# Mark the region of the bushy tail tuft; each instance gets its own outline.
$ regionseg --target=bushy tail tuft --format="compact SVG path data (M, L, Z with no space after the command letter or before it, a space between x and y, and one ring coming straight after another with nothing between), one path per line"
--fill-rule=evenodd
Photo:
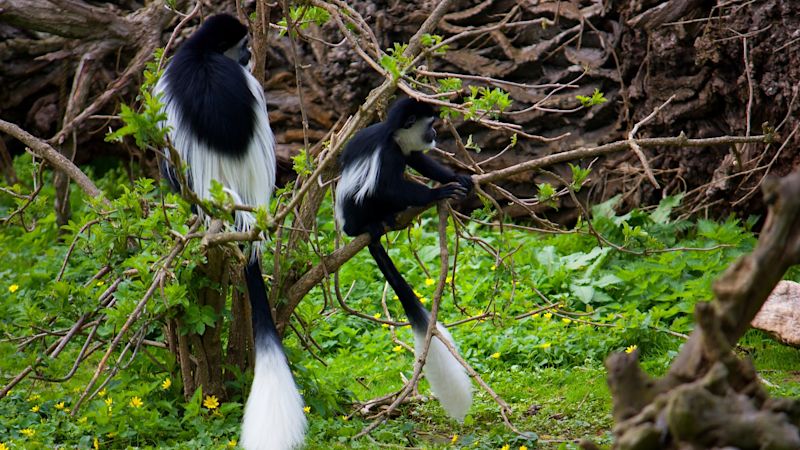
M449 416L460 422L464 419L472 403L472 397L471 382L464 368L445 345L434 335L431 340L424 368L424 374L430 385L433 393L438 399ZM415 345L415 354L418 358L422 352L425 340L426 329L414 329ZM436 325L438 330L454 348L457 348L449 332L437 321Z
M463 420L471 405L472 399L471 382L464 368L442 342L438 338L432 337L424 368L424 373L429 382L432 392L438 399L449 416L459 421ZM407 283L396 268L380 242L372 242L369 246L369 250L381 271L397 295L411 324L415 338L415 353L418 357L423 349L428 324L430 320L430 315ZM436 325L440 333L456 348L455 344L451 335L438 321Z
M303 445L307 422L303 409L303 401L298 391L290 370L276 329L269 310L264 283L261 276L260 263L256 260L249 263L245 269L245 273L252 309L255 351L255 370L253 383L245 408L241 434L241 446L247 450L291 450Z

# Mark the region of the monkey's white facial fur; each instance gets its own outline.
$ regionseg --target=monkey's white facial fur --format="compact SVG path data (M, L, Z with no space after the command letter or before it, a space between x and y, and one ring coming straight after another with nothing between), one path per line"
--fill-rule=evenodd
M433 148L436 144L435 138L436 134L433 128L434 117L428 117L417 121L409 127L396 130L393 137L405 156L415 151L424 151Z

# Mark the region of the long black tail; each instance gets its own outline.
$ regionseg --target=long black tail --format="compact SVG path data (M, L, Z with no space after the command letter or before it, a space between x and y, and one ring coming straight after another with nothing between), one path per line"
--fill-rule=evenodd
M386 251L379 241L372 241L368 246L370 253L384 276L398 297L414 331L425 333L429 322L429 314L412 289L399 272Z
M252 317L254 337L257 346L265 340L276 340L280 345L280 339L269 308L266 289L262 275L260 264L258 260L252 259L245 267L245 276L252 312Z
M433 392L449 415L462 422L472 402L471 383L463 367L443 343L434 337L430 343L424 368L426 376ZM427 329L430 319L429 313L422 304L415 293L399 272L378 239L369 244L369 250L382 273L397 295L411 324L415 340L415 354L419 357L424 349L424 345ZM437 323L437 329L446 340L455 347L453 339L444 327Z
M245 268L245 277L252 310L255 354L255 368L254 379L245 409L241 434L241 446L247 450L289 450L303 445L306 426L306 419L303 409L303 401L298 391L288 365L280 339L269 309L266 289L261 273L259 258L253 258Z

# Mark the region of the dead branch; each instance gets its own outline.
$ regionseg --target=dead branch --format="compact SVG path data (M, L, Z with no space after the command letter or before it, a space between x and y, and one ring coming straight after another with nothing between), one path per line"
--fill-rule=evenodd
M630 144L629 140L625 140L588 148L583 147L535 159L506 168L480 175L472 176L475 182L481 184L498 181L526 171L530 171L564 162L604 155L628 149ZM760 142L771 143L775 136L768 134L748 137L736 136L726 136L720 137L691 139L682 134L677 137L670 137L639 139L635 142L642 147L701 147L706 146Z
M800 435L795 415L786 413L800 409L800 402L787 399L770 399L761 386L752 364L737 358L731 349L749 327L752 320L787 269L800 262L800 171L781 179L768 178L763 185L764 201L770 205L765 227L754 250L731 266L713 285L715 299L710 303L699 303L695 310L697 326L663 378L653 379L643 372L636 361L638 353L613 355L605 362L609 372L608 379L614 401L616 448L624 449L647 448L703 448L720 447L793 449L800 447Z
M0 131L12 136L23 143L37 156L45 160L53 167L66 173L88 196L96 198L102 198L103 194L87 176L76 166L69 160L51 146L42 140L28 133L24 130L16 125L0 119Z

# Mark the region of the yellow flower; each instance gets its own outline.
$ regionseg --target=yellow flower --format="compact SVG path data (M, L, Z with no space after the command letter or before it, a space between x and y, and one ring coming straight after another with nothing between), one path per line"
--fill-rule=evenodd
M434 284L435 282L436 281L431 278L426 278L424 282L426 286L430 286Z
M501 450L510 450L510 445L508 444L506 444L501 447Z
M389 328L389 324L383 323L382 326L382 328Z
M19 286L17 284L13 284L9 286L8 289L10 293L15 293L19 288Z
M137 396L133 396L135 397L132 397L129 403L129 406L135 408L139 408L143 405L143 401Z
M97 282L96 285L97 286L99 287L104 285L106 283L102 280L101 280Z
M104 397L107 393L106 389L102 389L98 394L99 397Z
M40 410L40 406L38 405L34 405L30 410L35 413L39 411Z
M490 355L490 357L494 359L499 359L500 357L500 353L498 352L496 352Z
M65 402L62 401L62 402L57 403L55 406L56 409L60 410L64 410L65 408Z
M532 318L536 319L540 317L540 314L538 313L536 313L532 315Z
M166 378L161 384L161 386L162 390L166 390L169 389L172 383L170 378Z
M35 433L36 432L32 429L30 428L26 428L19 431L24 435L28 437L32 437Z
M633 352L638 348L636 344L629 346L625 349L625 353L627 353L629 354Z
M9 449L6 444L2 443L0 443L0 450L9 450Z
M99 442L96 436L93 441L93 446L94 450L99 450Z
M381 313L376 313L372 316L376 319L380 319L381 317Z
M445 281L446 281L447 284L450 284L452 282L452 278L451 276L447 276Z
M424 304L427 302L427 298L425 297L421 297L420 300L421 303Z
M519 447L519 450L528 450L528 447L524 445L523 445Z
M343 421L347 421L349 420L349 416L345 415L342 415L341 418Z
M422 293L418 292L415 288L413 291L417 297L421 297L422 295Z
M494 271L496 270L496 265L493 264L491 267L491 270Z
M37 401L41 398L40 395L36 394L32 395L28 398L28 401L33 402ZM9 393L10 395L10 392Z
M400 345L398 345L392 348L393 352L401 352L403 351L403 347Z
M552 344L548 342L546 342L539 345L540 348L545 349L550 348Z
M216 396L212 395L210 396L206 396L203 402L203 406L210 410L213 410L219 407L219 402Z
M451 439L451 443L455 443L458 439L458 434L454 434L452 438Z
M552 317L552 313L548 313L550 312L546 313L542 316L546 319L551 319Z
M399 300L399 297L397 295L393 295L393 300Z
M238 443L236 439L231 439L233 440L229 440L227 444L228 447L232 448L236 447Z
M571 319L567 318L562 318L561 321L566 324L570 324L572 321Z
M105 404L109 407L111 407L113 403L113 399L110 397L109 397L104 400Z
M310 406L305 406L303 409L304 413L309 413L311 409Z

